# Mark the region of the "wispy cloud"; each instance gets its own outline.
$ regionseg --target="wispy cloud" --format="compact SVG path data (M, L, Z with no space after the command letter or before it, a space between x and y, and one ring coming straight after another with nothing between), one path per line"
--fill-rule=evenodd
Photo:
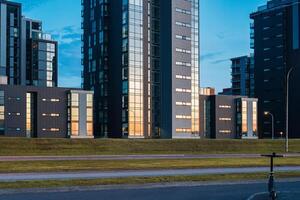
M81 72L82 68L81 63L81 31L79 27L73 26L66 26L60 29L49 31L54 39L58 41L59 49L59 61L60 59L59 66L59 80L60 86L67 87L81 87Z
M211 64L218 64L222 63L227 62L230 60L228 59L221 59L213 61L212 60Z
M82 40L81 39L81 30L79 27L73 26L66 26L62 28L61 29L49 31L53 37L54 38L61 44L69 44L78 41Z
M223 54L223 52L210 52L205 54L204 54L200 56L201 61L211 60L214 59L219 56Z

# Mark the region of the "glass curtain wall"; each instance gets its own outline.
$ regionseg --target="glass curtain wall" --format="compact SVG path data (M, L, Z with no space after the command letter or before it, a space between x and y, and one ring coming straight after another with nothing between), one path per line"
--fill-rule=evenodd
M144 121L143 112L144 108L143 101L143 0L123 0L123 68L123 135L127 135L130 137L144 137L144 127L143 129ZM126 106L128 107L126 111Z
M0 91L0 135L4 135L5 133L5 114L4 110L5 112L4 99L4 91Z
M192 5L192 41L191 39L192 47L192 70L191 68L192 74L192 134L197 135L199 135L200 131L199 114L199 0L193 0L191 1Z
M87 127L87 136L93 136L93 95L91 94L87 94L86 99L86 105L87 103L86 107L87 111L86 109L87 117L86 121Z

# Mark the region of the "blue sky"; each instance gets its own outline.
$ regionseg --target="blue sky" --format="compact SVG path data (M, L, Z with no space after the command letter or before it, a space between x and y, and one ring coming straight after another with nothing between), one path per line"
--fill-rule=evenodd
M250 24L249 15L254 10L260 5L265 4L267 0L200 0L200 9L201 21L200 25L201 41L201 86L208 86L215 87L219 90L226 87L230 87L230 58L238 56L246 55L250 53L249 25ZM59 86L66 87L79 87L81 83L81 52L80 54L81 46L81 28L81 0L14 0L23 3L23 12L28 17L42 20L44 31L53 34L54 38L59 41Z

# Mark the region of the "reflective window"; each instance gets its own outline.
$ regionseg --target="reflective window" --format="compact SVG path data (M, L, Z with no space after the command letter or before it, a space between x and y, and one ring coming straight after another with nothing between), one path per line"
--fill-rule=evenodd
M242 133L244 133L248 132L248 106L247 101L242 101Z
M4 91L0 91L0 135L4 135L5 133L5 112L4 97Z

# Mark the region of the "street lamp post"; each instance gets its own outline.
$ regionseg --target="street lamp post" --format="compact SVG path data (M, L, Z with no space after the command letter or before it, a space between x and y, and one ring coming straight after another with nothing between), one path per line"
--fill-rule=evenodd
M264 114L266 115L270 115L272 119L272 140L274 140L275 136L274 132L275 134L274 129L274 115L273 114L269 112L265 112Z
M286 92L286 152L289 152L289 81L291 73L292 72L294 68L292 68L288 71L287 75Z

